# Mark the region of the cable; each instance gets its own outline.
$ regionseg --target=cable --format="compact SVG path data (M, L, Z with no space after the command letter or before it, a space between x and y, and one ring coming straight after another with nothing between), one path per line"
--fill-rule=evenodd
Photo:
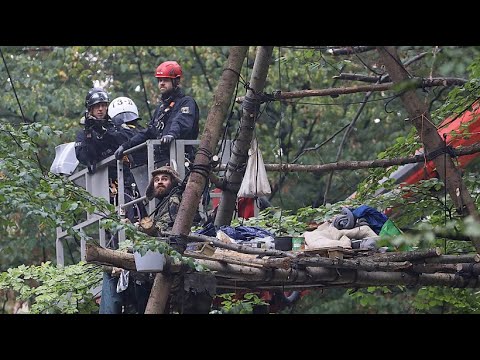
M28 122L24 115L22 108L15 89L14 84L13 78L11 77L6 61L4 57L3 52L0 47L0 54L2 58L5 68L7 72L8 77L12 86L13 91L17 102L24 122L33 123L29 121Z
M447 141L446 143L447 134L443 133L444 145L445 152L444 157L444 214L445 212L444 224L446 227L447 221L447 165L446 167L447 159ZM447 241L445 237L444 242L444 253L447 254Z
M145 103L146 103L150 118L151 120L152 118L151 110L150 108L146 91L146 89L143 77L141 70L141 65L138 57L136 51L135 46L132 46L138 69L138 73L139 72L142 85L145 99Z

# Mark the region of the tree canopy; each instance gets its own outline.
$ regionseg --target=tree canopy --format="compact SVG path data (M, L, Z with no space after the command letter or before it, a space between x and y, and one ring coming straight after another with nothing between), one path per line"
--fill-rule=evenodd
M84 209L112 213L110 205L92 197L63 178L48 172L56 145L74 140L84 108L85 95L92 86L104 86L112 99L118 96L128 96L136 102L144 123L148 122L158 101L159 92L153 75L157 65L166 60L176 60L182 66L184 75L181 83L186 93L194 97L200 108L202 130L230 47L216 46L155 47L151 46L20 46L2 47L0 121L0 264L2 272L21 265L38 265L55 259L55 228L60 225L69 230L74 241L86 235L70 229ZM390 82L375 50L358 47L339 48L328 46L295 47L274 47L264 91L265 97L255 131L265 163L276 164L289 163L317 165L346 160L372 160L378 158L392 158L412 155L422 144L398 96L400 89L353 92L343 95L312 96L278 100L274 97L289 92L372 85ZM329 216L342 206L349 195L357 191L356 204L367 203L379 209L396 208L395 220L400 227L428 226L431 234L437 225L457 230L465 231L453 210L451 202L443 198L443 185L434 179L400 190L415 192L413 197L391 196L375 197L375 191L380 187L395 189L394 183L376 183L398 167L365 169L327 173L294 173L268 172L273 191L270 201L296 226ZM479 95L480 47L400 46L398 50L401 60L412 77L425 79L442 78L461 79L456 85L420 87L416 94L427 104L435 124L470 108ZM245 95L255 56L255 47L250 47L239 81L236 97ZM230 116L224 122L226 138L234 138L241 115L241 104L232 101ZM464 173L464 178L478 206L477 182L478 161L474 161ZM450 242L442 238L442 243L448 251L472 251L468 243ZM438 237L426 238L400 237L397 245L438 241Z

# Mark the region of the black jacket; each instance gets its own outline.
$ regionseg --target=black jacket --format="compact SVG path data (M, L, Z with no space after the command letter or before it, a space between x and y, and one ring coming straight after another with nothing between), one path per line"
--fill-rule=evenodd
M163 99L156 109L152 119L145 130L141 131L132 138L124 143L123 147L127 149L140 144L150 139L159 139L165 135L171 135L176 139L193 140L197 139L199 132L199 109L197 104L193 98L185 95L181 89L177 88L169 98Z
M119 145L126 141L134 135L133 131L123 126L116 126L109 120L105 120L93 126L83 129L77 133L75 147L76 157L80 163L90 168L91 171L94 171L96 164L100 161L114 154ZM113 179L117 178L115 165L109 165L109 177Z

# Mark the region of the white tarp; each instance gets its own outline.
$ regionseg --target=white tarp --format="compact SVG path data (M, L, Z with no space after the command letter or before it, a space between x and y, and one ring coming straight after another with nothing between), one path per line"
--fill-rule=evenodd
M79 163L75 153L75 142L70 142L68 143L62 144L55 147L56 154L53 162L50 168L51 173L60 174L70 175L74 172L77 167Z

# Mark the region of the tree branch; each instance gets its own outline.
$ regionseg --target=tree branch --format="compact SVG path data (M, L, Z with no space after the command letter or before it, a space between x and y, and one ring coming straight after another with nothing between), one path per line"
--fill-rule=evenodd
M267 101L286 100L291 99L309 97L319 97L335 95L341 95L362 92L366 92L370 91L374 92L390 90L394 87L394 83L390 82L389 83L369 85L361 85L349 87L323 89L317 90L305 90L289 92L276 92L272 95L265 97L264 102ZM464 85L464 79L454 78L434 78L430 79L422 78L412 78L411 80L416 88L421 88L441 86ZM245 96L237 97L235 101L238 103L243 103Z
M332 55L336 56L341 55L349 55L361 53L370 51L376 48L374 47L376 46L352 46L354 47L336 48L328 49L327 52Z
M322 173L334 170L350 170L381 167L385 168L396 165L402 165L412 163L417 163L432 160L432 156L421 154L404 158L388 159L383 159L360 161L342 161L319 165L284 164L265 164L266 171L297 172L309 172ZM468 146L455 148L455 153L457 157L476 153L480 152L480 143L479 143ZM226 166L219 166L215 171L221 171ZM314 147L312 150L316 150Z

